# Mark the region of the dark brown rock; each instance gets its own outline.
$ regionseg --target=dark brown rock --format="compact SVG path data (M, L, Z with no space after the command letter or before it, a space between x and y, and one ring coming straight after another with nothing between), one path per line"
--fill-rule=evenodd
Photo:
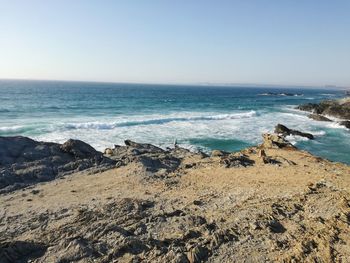
M72 154L74 157L79 158L89 158L101 155L101 153L96 151L94 148L82 141L70 139L60 146L60 149L64 151L65 152Z
M296 108L304 111L308 111L316 114L320 114L332 116L337 118L346 119L350 119L350 98L343 98L345 99L335 100L329 100L323 101L317 104L308 103L308 104L300 105Z
M294 135L308 138L309 139L314 139L314 137L313 135L309 133L305 133L297 130L290 129L287 127L281 124L277 124L275 127L275 131L274 132L278 134L282 134L283 136Z
M346 128L350 129L350 121L341 121L339 124L346 127Z
M309 114L308 117L315 120L320 121L325 121L330 122L333 121L328 118L324 116L317 114Z

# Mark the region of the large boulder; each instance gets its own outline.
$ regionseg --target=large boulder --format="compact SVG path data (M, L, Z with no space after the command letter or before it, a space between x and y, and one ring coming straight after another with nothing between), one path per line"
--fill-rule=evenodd
M115 164L115 161L105 157L99 152L89 145L79 140L69 140L63 144L43 142L39 142L26 137L17 136L15 137L0 137L0 192L6 192L21 188L39 182L51 180L66 174L83 170L94 167L98 170L110 168Z
M70 139L60 146L61 150L70 154L77 158L90 158L101 155L101 153L95 150L93 147L82 141Z
M296 130L290 129L287 127L281 124L277 124L275 127L275 131L274 132L278 134L282 134L283 136L294 135L308 138L309 139L314 139L314 136L312 134L303 132Z

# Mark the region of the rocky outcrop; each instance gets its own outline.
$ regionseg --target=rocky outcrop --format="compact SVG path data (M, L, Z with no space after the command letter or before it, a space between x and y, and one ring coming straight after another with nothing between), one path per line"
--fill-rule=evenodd
M317 104L311 103L306 104L297 106L297 109L304 111L312 112L313 114L309 115L310 118L320 121L332 121L328 118L321 115L331 116L337 118L346 120L350 120L350 98L343 98L345 99L335 100L329 100L323 101Z
M261 149L267 149L271 148L274 149L287 148L292 149L296 149L293 145L282 136L277 134L271 134L267 133L262 135L263 139L263 143L259 146Z
M332 120L324 116L317 114L309 114L308 117L315 120L320 121L322 121L331 122Z
M278 134L282 134L284 136L293 135L298 136L305 137L309 139L314 139L314 136L312 134L303 132L296 130L290 129L287 127L281 124L277 124L275 127L275 131L274 132Z
M350 129L350 121L342 121L338 123L343 126L344 126L349 129Z
M191 156L194 156L198 158L203 158L208 156L206 154L201 152L195 153L183 148L177 146L174 148L163 149L150 144L137 143L130 140L125 140L125 146L115 145L114 149L107 148L105 151L105 155L112 159L116 161L117 167L126 165L132 162L135 163L141 164L146 172L149 172L157 174L161 176L174 171L179 167L183 158Z
M64 145L38 142L23 137L7 139L17 143L13 146L2 142L1 146L9 146L5 151L1 148L2 167L19 162L34 162L47 158L51 163L58 158L75 161L92 159L112 161L124 166L92 176L80 173L64 178L0 196L0 263L21 262L107 262L182 262L186 263L205 262L335 262L350 259L350 219L349 167L339 163L334 163L296 149L280 134L263 134L264 142L258 147L251 147L236 153L218 151L210 157L202 153L195 153L180 147L164 149L148 144L136 143L127 139L125 145L106 149L105 157L81 141L70 140ZM138 164L151 174L170 174L147 181L138 175L143 172Z
M109 158L117 161L117 166L123 166L132 162L137 163L142 165L145 171L151 172L153 176L163 176L182 168L190 168L198 164L196 163L182 163L184 158L188 158L196 160L200 160L204 158L208 158L208 162L220 164L226 168L241 167L245 167L253 165L254 161L250 160L247 156L241 153L231 153L219 150L213 150L210 157L206 154L202 152L192 152L187 149L182 148L178 146L164 150L151 144L145 144L133 142L129 140L125 140L125 146L116 145L114 149L106 149L105 152Z
M16 137L0 137L0 192L5 192L24 187L34 183L52 180L60 176L74 172L85 170L93 167L99 171L114 166L115 161L108 159L89 145L79 140L69 140L63 144L52 143L35 141L29 138L20 136Z
M5 193L40 182L49 181L62 176L72 173L86 170L92 173L123 166L133 163L141 166L146 175L146 178L163 178L169 174L182 169L189 169L201 163L201 159L207 158L207 163L215 163L227 168L232 168L245 167L254 165L254 161L249 159L245 154L241 153L236 154L218 150L213 151L211 157L203 152L194 152L176 145L172 148L163 149L150 144L141 143L137 143L127 139L124 146L116 145L113 149L107 148L103 154L84 142L71 139L62 144L35 141L29 138L19 136L17 137L0 137L0 193ZM182 161L187 158L187 162ZM278 144L277 140L274 145Z

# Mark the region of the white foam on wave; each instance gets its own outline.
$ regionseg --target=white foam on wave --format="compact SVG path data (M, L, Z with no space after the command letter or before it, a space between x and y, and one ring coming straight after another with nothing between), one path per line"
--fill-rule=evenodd
M343 125L338 124L340 123L334 122L327 122L327 127L337 129L342 129L347 130L347 128Z
M102 129L100 130L107 129L111 129L115 128L116 124L117 123L106 123L95 121L93 122L74 123L71 123L63 124L64 127L68 129Z
M10 126L6 127L6 126L4 127L0 127L0 131L3 132L14 132L19 131L25 127L20 125L16 125L14 126Z
M87 122L71 123L63 124L64 127L68 129L99 129L103 130L108 129L113 129L119 127L124 127L146 125L160 125L173 122L187 122L200 121L223 120L230 120L237 119L250 118L256 116L256 111L249 111L247 112L243 112L227 114L201 115L197 116L192 113L184 113L180 115L172 116L159 116L155 118L150 117L136 118L126 121L125 120L101 122L97 121Z
M64 122L53 127L46 133L35 138L41 140L59 142L61 143L70 138L80 139L90 144L99 150L103 150L107 147L111 147L115 144L123 144L124 139L130 139L141 142L148 142L163 147L167 147L173 144L174 139L185 143L194 138L199 139L211 138L222 139L235 139L247 142L253 144L261 143L261 134L267 132L272 132L277 123L285 124L290 128L312 133L318 136L323 136L323 130L313 122L305 116L287 112L262 112L248 111L246 112L232 112L225 114L217 113L203 114L199 115L198 112L189 112L164 115L138 116L126 117L115 119L106 119L99 121L92 121L91 117L83 122L73 122L74 128L66 127ZM133 125L119 125L119 123L133 122ZM303 140L302 137L292 139L296 142ZM160 119L173 120L171 121L153 121ZM192 146L186 145L187 149ZM147 125L143 124L145 121Z
M321 130L319 131L312 131L312 134L315 136L323 136L327 134L326 131Z
M288 136L286 136L286 138L291 144L296 145L298 142L303 141L308 141L309 139L305 137L290 135Z

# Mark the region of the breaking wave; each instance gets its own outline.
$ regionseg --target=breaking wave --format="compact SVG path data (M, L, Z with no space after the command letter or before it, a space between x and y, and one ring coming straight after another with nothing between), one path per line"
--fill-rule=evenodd
M7 126L3 127L0 127L0 132L6 133L9 132L19 132L23 130L24 126L19 126L19 125L17 126L11 126L5 127Z
M256 111L249 111L245 112L230 114L222 114L207 116L202 116L180 117L157 118L145 120L126 121L122 122L91 122L75 123L71 123L65 124L65 128L70 129L102 129L100 130L109 129L113 129L117 127L139 126L142 125L157 125L164 124L172 122L186 122L220 120L226 120L241 119L250 118L256 116Z

